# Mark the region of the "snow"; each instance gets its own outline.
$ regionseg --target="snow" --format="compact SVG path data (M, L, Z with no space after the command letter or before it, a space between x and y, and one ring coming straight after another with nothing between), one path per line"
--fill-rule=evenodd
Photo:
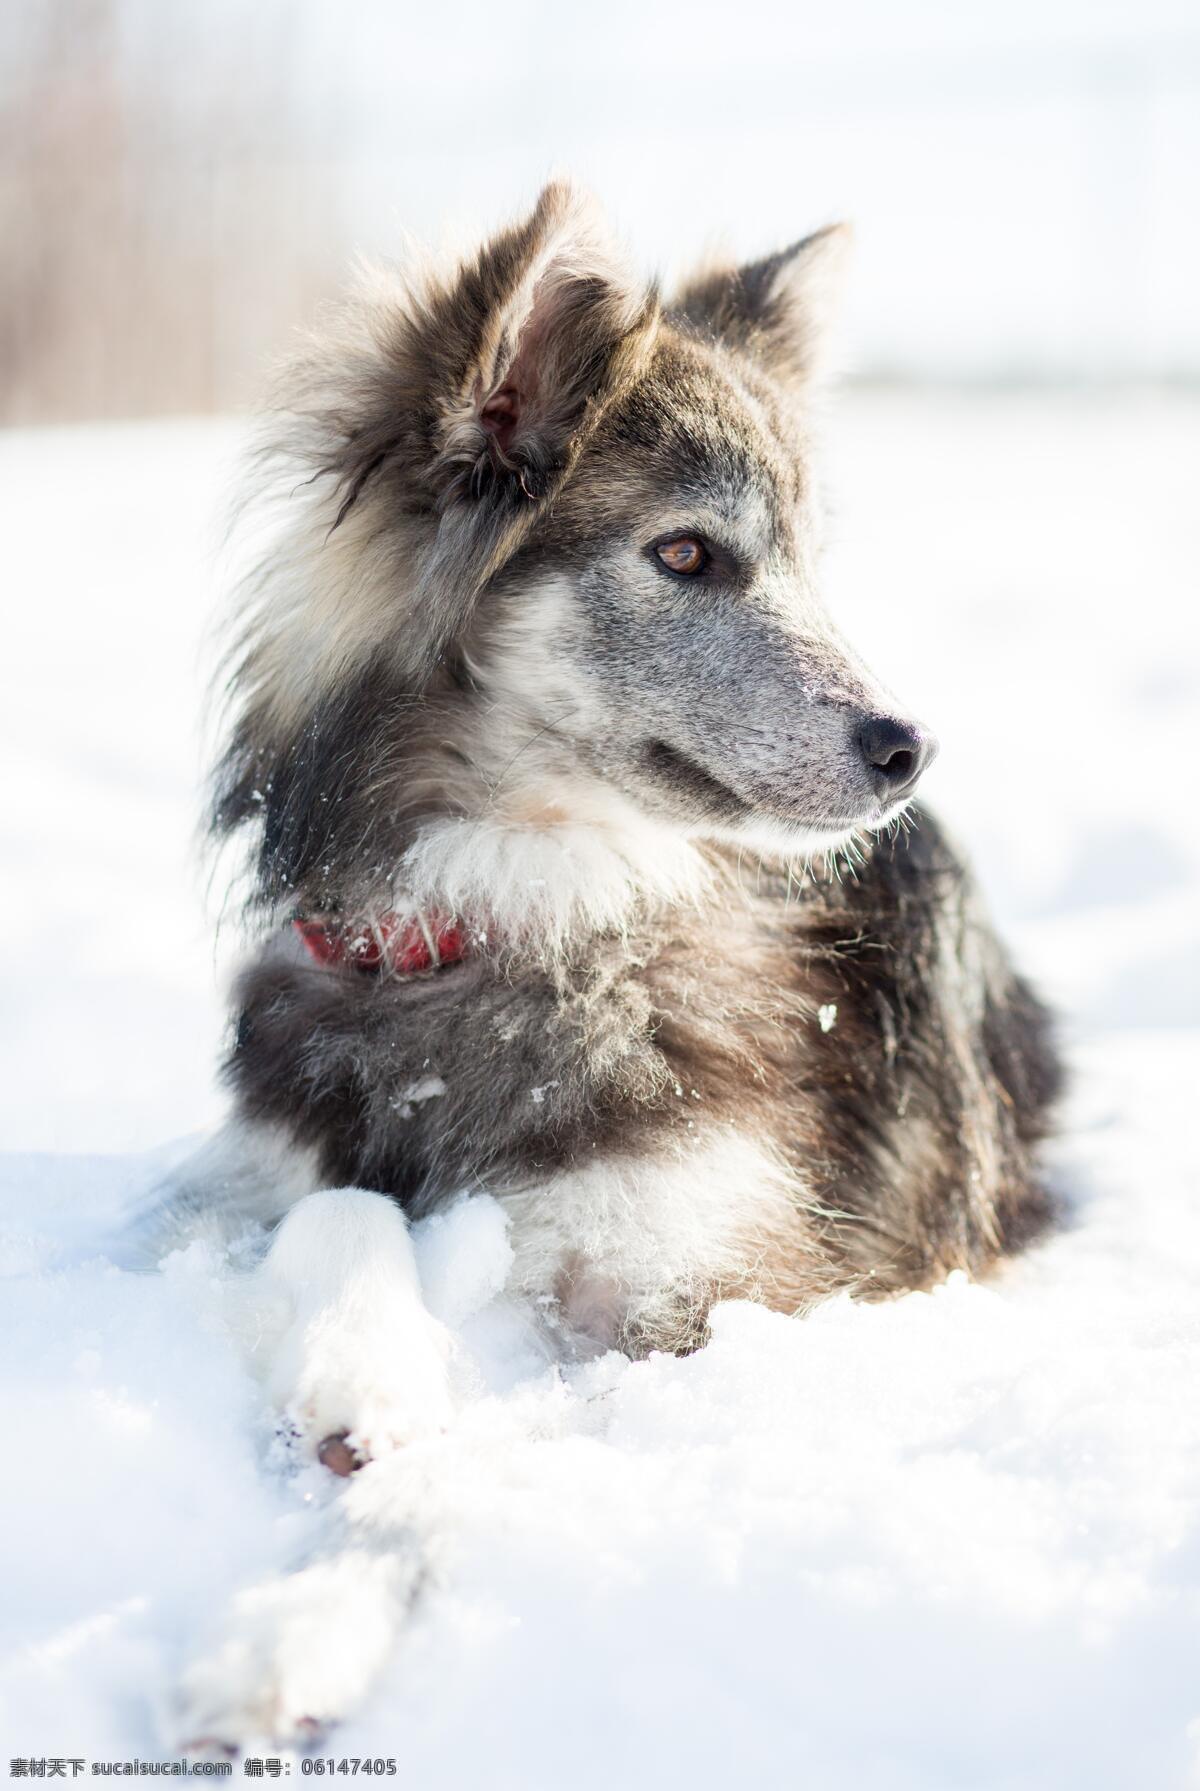
M237 430L187 423L0 435L8 594L0 724L6 731L2 1131L0 1420L11 1443L0 1503L0 1724L6 1754L153 1758L174 1746L173 1687L239 1591L266 1607L277 1575L307 1559L345 1498L381 1514L423 1511L427 1580L396 1648L373 1628L379 1564L309 1568L328 1579L327 1623L295 1631L300 1670L338 1686L349 1714L322 1754L396 1757L401 1780L426 1788L784 1783L894 1791L1056 1791L1200 1785L1200 1313L1200 1144L1192 1121L1200 1072L1199 841L1190 823L1197 693L1195 400L858 396L842 404L831 441L837 512L829 580L847 633L944 742L929 791L972 851L1005 934L1060 1007L1075 1079L1052 1171L1073 1204L1069 1227L984 1287L961 1281L878 1308L835 1302L803 1324L739 1304L717 1310L710 1346L689 1360L608 1358L564 1374L544 1359L528 1318L503 1300L509 1248L499 1207L480 1196L424 1223L415 1242L428 1305L452 1330L472 1389L453 1431L346 1482L287 1464L221 1317L218 1262L199 1244L140 1277L105 1258L106 1230L221 1105L213 1076L232 937L192 860L210 527Z

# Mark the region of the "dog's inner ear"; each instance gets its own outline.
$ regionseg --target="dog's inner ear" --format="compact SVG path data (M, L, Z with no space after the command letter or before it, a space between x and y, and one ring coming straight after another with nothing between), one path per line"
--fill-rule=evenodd
M500 462L511 469L516 465L519 435L524 432L527 446L536 446L536 432L557 421L561 430L568 430L577 419L589 395L584 381L574 393L570 388L580 369L554 366L556 353L581 348L584 343L573 341L556 344L556 333L573 339L569 314L573 304L581 310L579 293L572 294L569 283L558 286L553 268L543 275L532 293L527 314L521 320L515 352L505 337L497 363L505 367L502 382L483 396L481 379L476 385L479 424L493 444ZM546 387L558 374L562 382L556 420L551 415L553 392ZM577 321L582 330L585 323L582 315Z
M589 207L567 188L557 185L546 188L529 220L488 243L475 264L463 271L458 297L459 313L476 317L478 334L470 352L466 386L449 420L449 459L459 471L455 489L477 499L486 494L524 500L543 497L571 462L588 419L643 360L658 317L657 297L627 272Z
M840 303L852 240L850 226L835 223L771 256L736 268L718 268L695 277L684 286L669 309L669 316L758 360L779 379L798 388L808 386L829 372L833 329Z
M480 422L485 431L494 438L502 455L508 456L521 413L522 394L514 384L507 383L492 394L480 409Z

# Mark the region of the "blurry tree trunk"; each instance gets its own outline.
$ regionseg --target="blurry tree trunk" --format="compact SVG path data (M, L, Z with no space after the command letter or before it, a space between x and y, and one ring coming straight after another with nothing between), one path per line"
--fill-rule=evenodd
M244 55L244 33L218 27L206 37L203 9L112 0L44 0L4 10L0 37L0 422L220 410L252 398L262 363L329 289L343 248L330 181L305 148L288 85L289 9L277 0L259 0L252 35L274 34L267 54Z

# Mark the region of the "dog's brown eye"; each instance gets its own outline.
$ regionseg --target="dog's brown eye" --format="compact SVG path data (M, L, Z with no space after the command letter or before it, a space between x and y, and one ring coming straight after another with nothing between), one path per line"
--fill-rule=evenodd
M708 556L702 543L693 537L680 537L657 546L656 552L659 559L670 571L683 576L692 576L702 571L707 561Z

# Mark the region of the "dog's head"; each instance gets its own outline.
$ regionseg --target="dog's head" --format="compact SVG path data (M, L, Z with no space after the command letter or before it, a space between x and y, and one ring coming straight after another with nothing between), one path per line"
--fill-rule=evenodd
M706 273L667 305L628 272L580 201L554 185L525 222L500 234L449 278L376 286L284 385L285 430L275 440L293 496L286 531L265 562L237 680L241 709L220 803L220 823L263 822L263 871L274 895L307 886L319 860L346 886L349 842L379 863L412 850L417 832L447 815L547 828L592 813L610 827L652 821L680 839L711 836L801 854L834 848L857 829L884 825L908 799L935 748L923 729L897 712L831 625L817 591L820 505L808 452L806 412L820 370L846 235L835 227L751 266Z

